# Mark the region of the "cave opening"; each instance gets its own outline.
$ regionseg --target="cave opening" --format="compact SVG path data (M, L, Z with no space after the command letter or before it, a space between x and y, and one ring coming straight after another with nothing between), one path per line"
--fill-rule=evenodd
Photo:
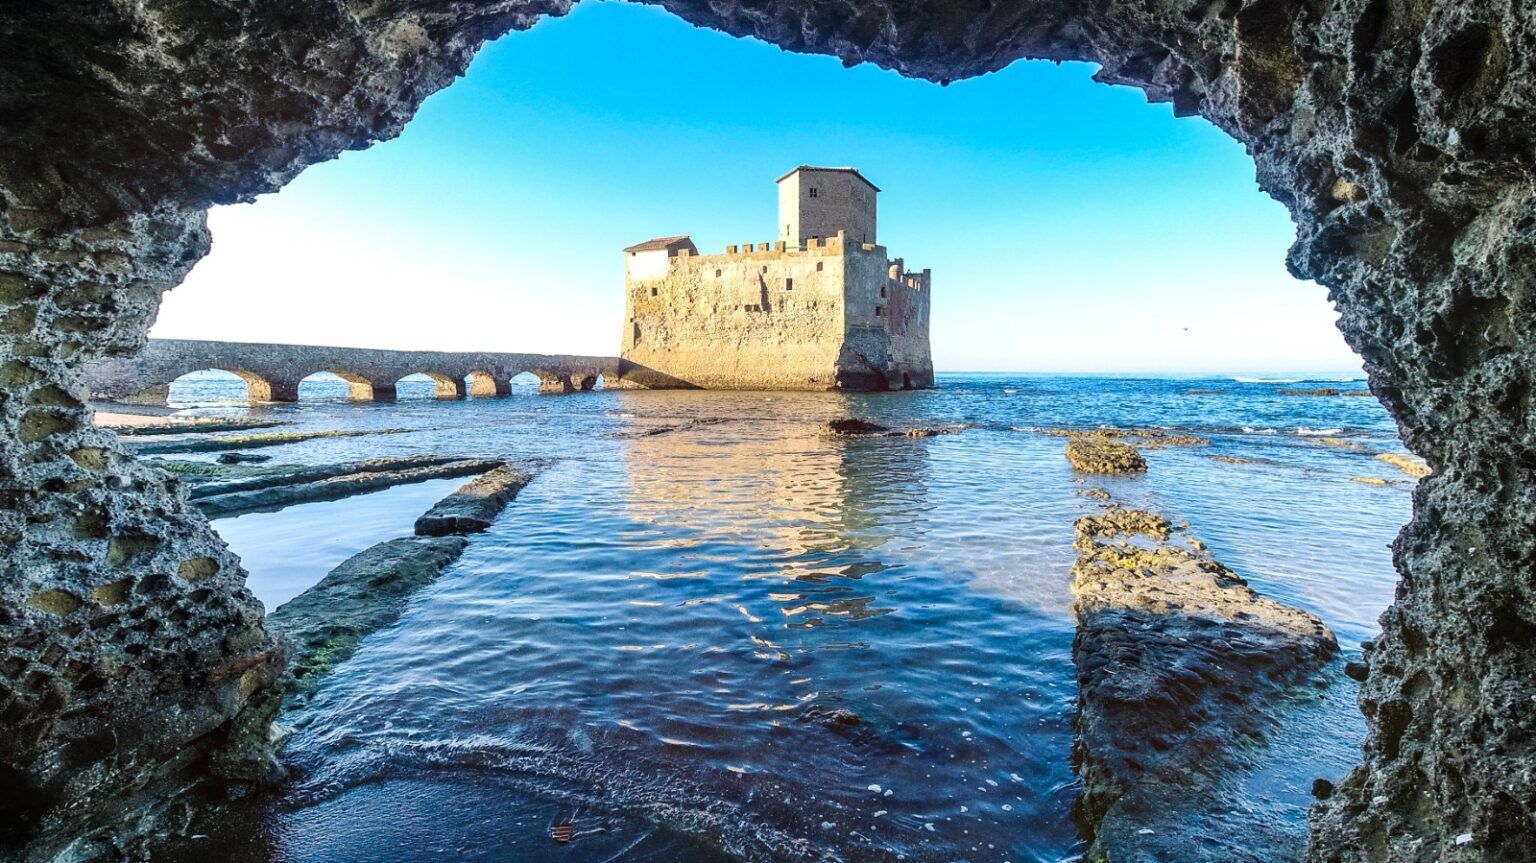
M1415 516L1393 548L1404 582L1362 669L1368 736L1362 767L1320 793L1312 824L1312 859L1515 859L1536 832L1517 801L1531 801L1530 654L1505 625L1484 633L1478 620L1529 620L1530 418L1522 412L1533 343L1517 291L1527 274L1532 228L1529 107L1510 83L1529 79L1530 36L1514 11L1492 5L1334 4L1323 8L1264 0L1187 9L1065 8L1052 3L969 10L901 9L834 20L791 4L772 17L755 8L673 4L691 22L944 81L990 72L1024 55L1101 63L1100 80L1137 85L1181 114L1201 113L1250 149L1263 189L1286 204L1298 227L1288 266L1325 284L1342 311L1340 326L1414 449L1437 470L1415 493ZM387 4L370 17L311 22L324 45L361 62L316 65L273 47L290 37L253 9L218 20L195 16L84 24L66 7L10 11L8 97L24 120L4 134L0 263L4 303L6 453L13 507L30 524L80 524L79 549L61 556L52 533L12 530L10 550L22 575L6 594L5 642L89 661L96 654L46 615L88 613L60 592L116 598L123 582L202 633L110 685L77 692L66 716L57 694L18 699L4 767L44 799L75 799L111 791L104 771L61 771L48 753L91 751L89 727L179 726L196 746L261 739L282 652L253 619L238 563L164 484L86 422L78 366L90 356L139 348L159 299L208 248L203 210L281 187L307 165L398 132L420 101L462 70L482 40L566 8L536 5L431 17ZM18 834L50 856L77 825L67 814L40 812ZM259 778L270 772L256 745L208 751L227 777ZM124 734L118 758L148 765L166 757L164 740ZM124 61L110 80L73 45ZM208 682L185 691L160 687L170 677ZM313 95L313 103L268 97L285 88ZM33 44L15 42L17 33L58 34ZM88 530L98 511L112 538Z

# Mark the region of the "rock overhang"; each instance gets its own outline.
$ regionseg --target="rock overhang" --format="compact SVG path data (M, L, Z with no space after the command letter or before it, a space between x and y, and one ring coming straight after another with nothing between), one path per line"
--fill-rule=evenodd
M665 0L658 4L699 25L943 82L999 69L1022 57L1099 62L1098 80L1135 85L1181 114L1200 113L1243 142L1255 159L1262 188L1288 206L1299 227L1291 270L1324 283L1341 311L1340 325L1413 448L1437 468L1416 493L1416 516L1394 548L1405 582L1369 658L1361 703L1371 724L1365 763L1317 808L1312 856L1317 860L1510 859L1536 841L1527 813L1536 801L1530 704L1536 605L1523 574L1536 565L1530 400L1536 345L1526 288L1536 271L1536 200L1533 194L1533 28L1513 0L1424 4L1399 0L1152 2L865 0L833 6L812 0ZM226 599L230 634L252 631L235 560L161 483L83 423L82 361L140 347L162 291L174 286L209 246L203 210L277 189L308 165L397 134L426 96L454 80L484 41L570 10L565 0L461 2L426 7L404 0L281 4L130 0L107 7L82 2L14 5L0 19L0 203L0 363L4 372L0 455L12 505L4 522L12 581L2 597L12 628L42 619L24 600L92 575L59 559L62 549L96 562L109 556L109 538L59 539L43 525L73 523L84 510L109 534L142 532L138 513L157 513L166 556L213 560L221 575L202 590ZM229 662L184 670L193 679L271 654L259 635L243 635ZM37 748L12 740L4 767L41 782ZM189 704L220 703L259 724L261 709L230 698L225 688L188 693ZM113 579L150 577L159 554L119 560ZM90 770L53 790L81 798L107 794ZM129 713L141 702L137 688L105 689ZM18 728L41 729L46 709L27 707ZM1467 685L1479 679L1502 682L1485 692Z

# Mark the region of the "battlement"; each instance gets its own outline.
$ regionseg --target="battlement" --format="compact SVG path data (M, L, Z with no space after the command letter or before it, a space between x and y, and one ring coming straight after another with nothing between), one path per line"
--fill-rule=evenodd
M714 254L700 254L686 249L678 250L672 257L702 259L737 258L789 255L840 255L846 252L860 252L886 254L885 246L875 243L849 243L841 233L837 236L807 238L804 243L794 244L782 240L771 242L734 244L725 246L723 252Z

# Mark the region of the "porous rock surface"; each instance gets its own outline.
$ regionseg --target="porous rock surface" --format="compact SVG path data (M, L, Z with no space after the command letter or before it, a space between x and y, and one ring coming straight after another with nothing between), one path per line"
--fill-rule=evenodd
M1338 651L1333 633L1314 615L1260 596L1195 542L1175 544L1170 521L1157 513L1113 506L1102 513L1077 519L1072 587L1077 628L1073 648L1079 688L1075 761L1085 789L1077 814L1094 839L1086 858L1096 861L1158 861L1162 863L1262 863L1291 857L1273 838L1254 833L1252 825L1220 825L1221 815L1232 807L1218 788L1228 772L1240 766L1249 740L1262 740L1284 688L1302 680Z
M1259 186L1287 207L1298 227L1289 267L1329 288L1346 339L1363 356L1373 390L1397 418L1406 444L1434 469L1415 491L1415 515L1393 547L1402 583L1368 663L1361 701L1370 729L1362 763L1313 814L1312 861L1521 860L1536 843L1536 588L1536 491L1531 376L1536 360L1530 285L1536 280L1535 35L1529 4L1507 0L1095 0L846 0L665 0L660 4L695 23L944 82L1001 68L1019 57L1096 61L1099 80L1136 86L1182 115L1201 114L1243 143L1256 162ZM0 592L1 840L36 860L81 837L118 834L103 813L142 811L128 794L159 775L195 776L209 755L262 737L239 732L261 715L280 658L235 560L159 472L137 466L88 420L81 364L138 350L160 299L208 249L205 209L277 189L306 166L396 134L425 97L453 80L483 41L567 10L567 0L295 0L122 0L110 3L7 3L0 22L0 458ZM214 764L264 764L258 744Z
M1072 435L1065 444L1065 454L1074 470L1086 473L1118 474L1144 473L1147 469L1146 461L1135 446L1099 433Z

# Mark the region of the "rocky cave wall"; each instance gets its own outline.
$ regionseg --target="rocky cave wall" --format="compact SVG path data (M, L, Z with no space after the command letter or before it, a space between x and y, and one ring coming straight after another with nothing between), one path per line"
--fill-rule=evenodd
M1398 418L1406 443L1436 468L1415 493L1415 515L1394 546L1403 584L1372 651L1361 703L1371 727L1363 764L1314 810L1312 860L1514 860L1536 844L1536 612L1531 369L1536 368L1530 289L1536 279L1536 174L1533 170L1536 10L1516 0L1429 3L1424 0L1085 0L662 0L661 5L694 23L943 82L986 72L1023 57L1097 61L1101 81L1134 85L1182 115L1201 114L1244 143L1256 161L1260 186L1289 208L1299 228L1290 268L1329 287L1348 341L1365 358L1373 389ZM102 813L129 816L202 776L255 781L275 771L263 738L282 650L265 632L237 562L159 472L133 463L89 424L79 366L93 357L138 350L160 299L207 250L206 208L275 190L308 165L397 134L424 97L453 81L483 41L567 10L566 0L60 0L7 6L0 19L0 482L4 577L0 581L0 841L46 860L71 841L133 833Z

